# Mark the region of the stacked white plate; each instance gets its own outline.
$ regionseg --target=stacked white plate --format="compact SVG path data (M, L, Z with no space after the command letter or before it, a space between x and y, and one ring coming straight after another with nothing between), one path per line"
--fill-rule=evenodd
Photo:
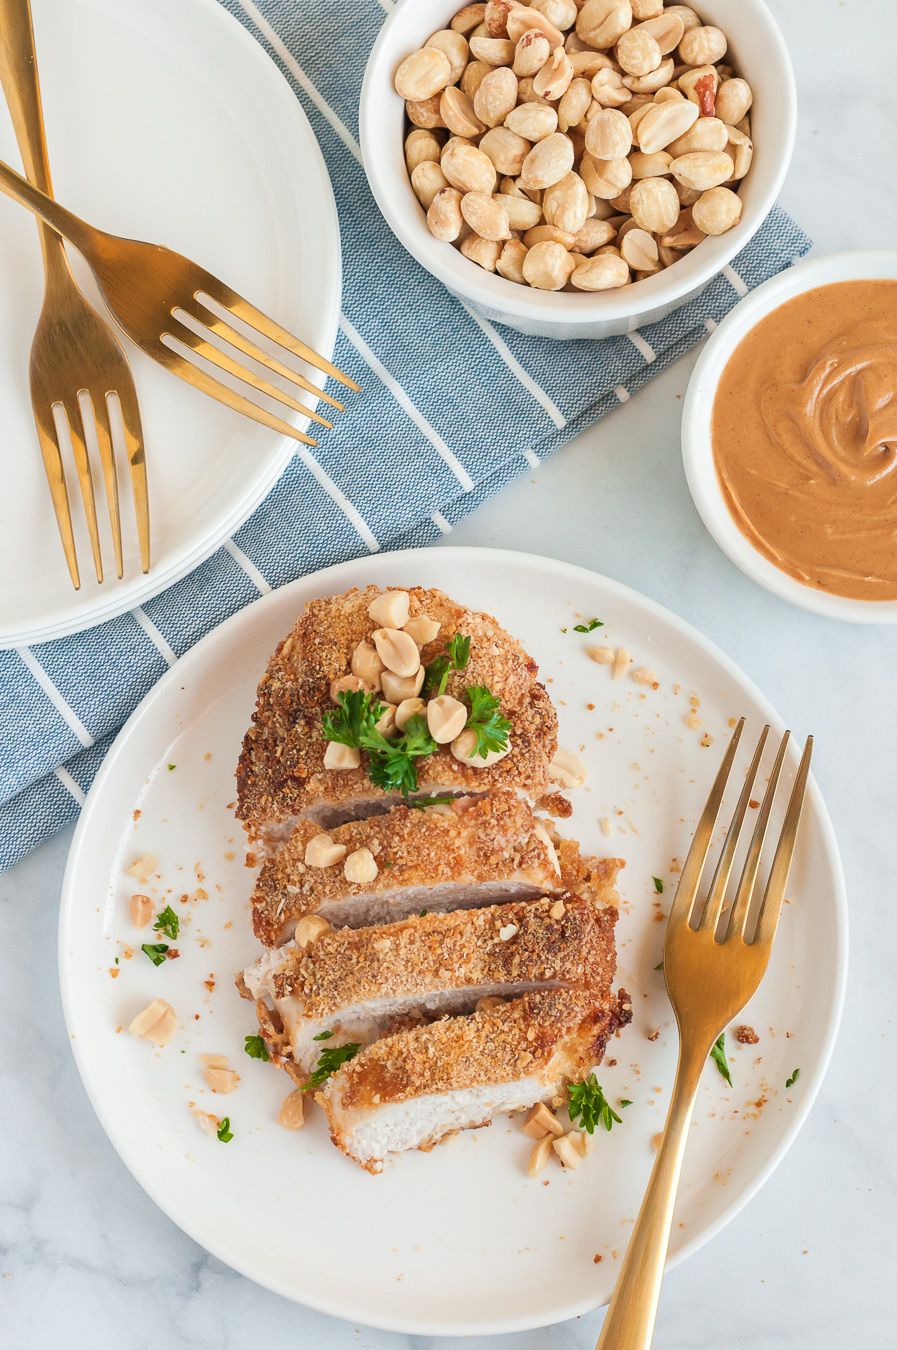
M323 158L293 91L257 42L213 0L32 0L53 181L60 200L87 220L114 232L169 245L202 263L325 355L331 355L338 317L341 276L337 216ZM0 426L4 451L0 517L0 648L31 644L92 626L141 603L190 571L213 552L265 496L288 462L294 443L206 398L128 345L142 411L151 495L154 565L148 577L140 572L129 486L122 491L126 561L124 582L115 581L105 504L97 501L110 578L100 587L92 577L86 531L76 510L83 589L75 594L67 575L35 435L28 385L28 354L44 290L35 223L21 207L0 197ZM21 163L6 108L0 99L0 158L18 167ZM97 295L89 275L75 257L89 295ZM78 486L70 484L70 500L78 506Z

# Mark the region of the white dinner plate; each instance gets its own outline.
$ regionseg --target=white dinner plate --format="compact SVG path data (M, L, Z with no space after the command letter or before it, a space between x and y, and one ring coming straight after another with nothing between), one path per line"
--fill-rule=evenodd
M338 223L326 169L310 126L288 84L256 41L214 0L33 0L34 22L54 186L60 200L87 220L117 233L163 243L195 259L329 357L335 337L341 282ZM0 647L31 644L93 625L144 601L184 575L215 550L263 498L288 462L295 443L200 394L125 342L141 405L150 485L153 567L148 577L141 574L129 484L122 484L126 579L95 583L83 520L76 519L83 589L73 592L59 542L35 434L28 389L28 354L44 290L34 219L18 205L0 196L0 421L4 474L0 508ZM0 158L18 166L20 161L5 106L0 99ZM112 556L105 503L98 504L108 574ZM92 299L97 291L77 256L76 269ZM78 502L77 485L69 485L70 500Z
M381 555L340 565L269 594L202 640L149 694L112 747L83 811L65 877L60 924L60 973L67 1026L84 1085L110 1139L138 1181L172 1219L213 1254L260 1283L310 1306L364 1323L420 1334L488 1334L544 1325L582 1313L608 1299L653 1158L652 1138L662 1127L674 1071L677 1039L658 964L676 875L735 717L747 715L749 742L767 719L782 726L755 687L723 654L671 613L604 577L544 558L474 549L445 549ZM251 875L243 865L240 829L232 814L235 763L267 657L308 598L370 583L439 586L464 603L492 611L533 653L559 709L561 745L577 750L590 770L567 829L593 851L623 856L619 981L633 995L634 1021L611 1046L598 1076L611 1102L632 1101L575 1174L553 1165L534 1180L524 1170L531 1141L508 1119L456 1137L430 1152L395 1157L379 1177L370 1177L332 1148L317 1108L301 1134L287 1133L274 1120L291 1083L285 1075L243 1055L243 1037L254 1030L253 1009L236 995L232 975L258 951L247 920ZM831 1053L843 997L846 963L846 901L836 843L819 791L811 784L784 916L767 978L738 1023L755 1028L757 1044L729 1043L732 1089L710 1062L702 1082L673 1229L671 1260L693 1252L737 1213L779 1162L810 1108ZM128 898L137 889L181 915L180 959L153 967L128 921ZM165 997L178 1012L178 1032L159 1051L122 1030L153 996ZM585 654L594 641L629 649L636 669L654 671L657 687L613 676ZM242 1075L234 1095L214 1098L204 1087L199 1054L226 1053ZM230 1119L234 1138L227 1145L202 1132L187 1107L190 1102ZM123 871L144 853L157 859L155 880L139 888ZM588 637L572 628L594 617L605 625Z

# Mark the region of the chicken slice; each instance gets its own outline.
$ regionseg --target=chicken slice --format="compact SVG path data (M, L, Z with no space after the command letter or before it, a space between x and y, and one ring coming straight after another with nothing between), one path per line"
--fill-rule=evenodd
M453 1017L397 1033L362 1049L331 1076L318 1096L327 1112L333 1143L369 1172L380 1172L387 1154L417 1148L427 1149L452 1132L489 1123L497 1114L525 1109L537 1103L558 1098L568 1082L578 1079L599 1063L610 1035L631 1020L631 1004L625 992L601 997L584 990L554 989L527 993L510 1002L465 1016Z
M272 1000L289 1038L293 1062L309 1073L318 1059L322 1040L331 1049L348 1042L366 1044L402 1025L472 1010L483 997L509 998L540 988L588 988L597 1000L608 996L615 971L614 929L618 910L570 895L441 914L427 913L374 929L341 929L325 933L305 949L293 943L264 956L242 974L242 985L253 998Z
M401 806L375 818L346 824L328 832L333 842L346 848L345 856L366 848L373 858L377 873L370 881L349 882L341 861L327 868L306 865L306 848L319 830L311 821L300 822L281 850L264 864L251 897L254 934L266 945L278 945L292 936L298 918L317 912L335 926L359 927L403 918L422 909L441 911L582 889L578 849L563 844L567 882L562 879L558 853L545 825L524 800L507 791L490 797L458 798L451 806L443 804L424 809Z
M388 810L402 798L373 785L364 766L353 769L324 769L323 713L334 706L330 693L331 682L349 674L353 654L361 642L369 642L377 625L368 614L368 605L382 594L380 588L369 587L310 602L273 656L259 686L252 724L245 736L237 772L238 812L254 848L275 849L298 819L309 818L326 827ZM485 685L501 702L501 712L511 722L510 753L493 764L471 765L455 759L448 744L415 761L421 790L427 794L490 792L500 787L518 789L538 797L548 789L548 767L556 748L557 715L543 686L536 681L537 666L518 643L489 615L465 609L439 591L412 587L408 593L411 619L429 618L439 625L438 637L420 647L420 660L425 667L444 652L455 634L471 638L468 665L448 673L446 693L463 698L466 686Z

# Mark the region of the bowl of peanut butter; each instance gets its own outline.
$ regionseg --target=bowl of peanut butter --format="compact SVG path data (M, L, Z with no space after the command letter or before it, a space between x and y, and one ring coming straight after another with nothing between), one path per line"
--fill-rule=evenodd
M683 409L682 442L686 475L695 506L716 543L745 574L781 597L818 613L852 622L897 623L897 252L859 251L808 259L772 279L744 298L714 332L694 369Z

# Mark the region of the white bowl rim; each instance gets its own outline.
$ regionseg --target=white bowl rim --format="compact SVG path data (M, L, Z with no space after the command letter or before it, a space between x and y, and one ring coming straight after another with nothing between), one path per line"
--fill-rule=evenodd
M416 4L401 4L392 10L381 28L368 59L359 102L359 136L364 166L374 198L389 227L411 256L454 293L465 300L521 321L551 323L574 328L599 322L626 321L634 329L645 311L655 314L664 305L672 307L692 296L727 266L756 233L774 205L791 162L796 133L797 99L794 73L785 39L765 0L743 0L739 8L745 23L762 29L766 50L765 69L773 71L770 81L776 88L779 140L768 148L776 156L765 192L754 202L746 204L740 223L725 234L708 240L671 268L619 290L579 294L563 293L563 306L557 305L557 292L541 292L485 271L429 235L417 212L406 212L389 189L391 177L382 148L372 130L372 111L385 83L383 67L395 59L395 34L420 21L418 17L426 9L455 13L459 0L416 0ZM704 0L704 8L712 12L715 0ZM409 198L411 190L403 171Z
M683 405L681 436L684 470L694 504L707 530L730 560L748 577L786 601L820 615L849 622L874 624L897 623L897 600L884 601L864 600L818 591L788 575L756 550L734 521L720 491L712 456L711 425L713 401L722 371L738 343L763 318L789 300L818 287L853 280L897 280L897 250L852 250L806 258L756 288L740 301L720 323L704 347L692 373Z

